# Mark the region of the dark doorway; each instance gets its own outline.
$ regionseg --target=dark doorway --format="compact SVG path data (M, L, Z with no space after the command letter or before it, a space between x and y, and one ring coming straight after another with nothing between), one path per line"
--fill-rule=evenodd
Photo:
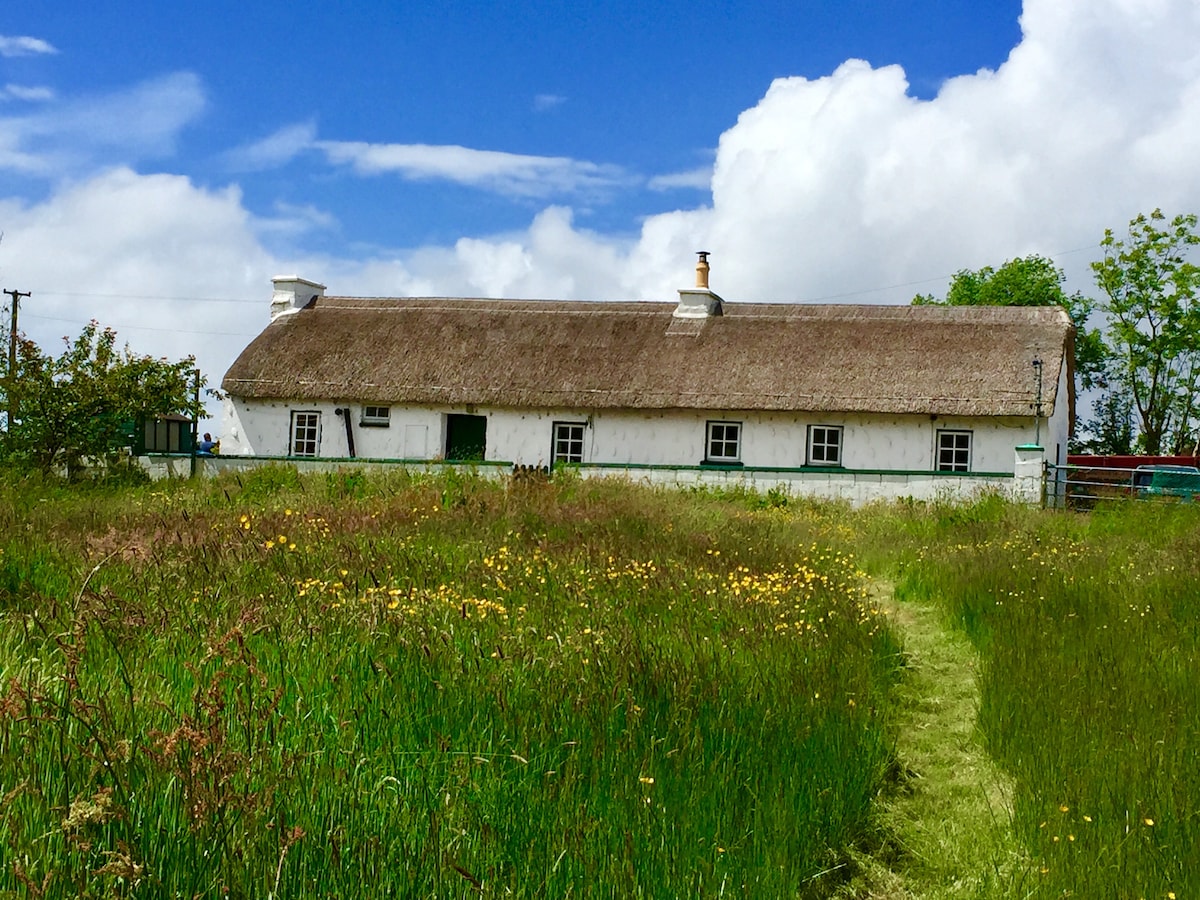
M450 461L480 461L485 460L487 420L485 416L457 414L449 414L447 420L445 460Z

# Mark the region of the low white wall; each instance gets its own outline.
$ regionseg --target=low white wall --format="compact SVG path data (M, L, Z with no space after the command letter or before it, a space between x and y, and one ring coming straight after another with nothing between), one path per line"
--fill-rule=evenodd
M789 496L842 500L859 507L873 502L906 499L922 501L970 500L986 493L999 493L1021 502L1035 502L1041 486L1031 495L1032 485L1025 479L1001 475L988 476L923 473L811 472L777 472L748 469L716 469L692 467L582 466L572 468L583 478L615 478L637 483L666 486L706 486L749 489L764 493L778 488ZM381 460L278 459L258 456L232 456L196 457L197 476L212 477L228 472L245 472L264 465L279 464L290 466L303 473L349 471L381 471L401 469L413 472L435 472L451 469L474 472L487 477L506 478L512 473L508 465L493 464L453 466L439 463L403 463ZM192 459L185 456L147 456L137 458L152 479L189 477Z
M876 502L908 499L923 501L969 500L988 493L998 493L1023 502L1026 498L1014 492L1015 483L1012 477L933 474L838 472L786 472L651 468L584 467L579 470L582 477L621 477L636 483L686 487L692 486L741 487L763 493L774 490L783 491L787 496L847 501L856 507Z

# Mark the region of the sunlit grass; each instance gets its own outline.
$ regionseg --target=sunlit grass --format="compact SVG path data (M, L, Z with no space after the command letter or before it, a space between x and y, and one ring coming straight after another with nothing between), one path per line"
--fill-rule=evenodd
M818 517L774 514L712 499L579 483L497 485L462 477L367 479L356 472L303 480L282 468L200 486L162 486L113 494L6 486L0 512L0 746L0 889L50 897L93 895L184 896L824 896L844 874L847 847L864 835L891 756L888 713L899 648L866 592L863 572Z
M970 505L910 504L862 511L746 492L677 494L574 481L495 484L451 474L437 479L340 473L302 480L289 468L271 468L219 482L110 491L0 482L0 891L25 896L829 896L870 849L884 845L937 853L935 839L1001 849L975 854L946 846L946 859L989 859L1009 847L991 831L1012 828L1021 862L974 880L1000 896L1189 897L1200 893L1194 850L1200 843L1200 623L1196 596L1200 511L1125 503L1081 517L1017 508L991 497ZM904 759L893 760L898 640L868 596L862 568L897 579L897 596L936 605L976 648L982 741L1013 783L1013 815L989 822L987 835L965 815L908 845L904 833L884 834L873 806ZM922 864L891 849L885 858L915 895L956 896L978 874ZM924 808L957 817L953 796L921 780Z
M1015 829L1038 863L1035 884L1025 886L1026 896L1194 897L1200 890L1200 870L1194 859L1200 841L1200 564L1200 512L1185 506L1163 507L1129 503L1079 517L996 509L984 515L924 524L937 530L910 565L902 586L909 596L935 597L980 648L982 704L979 719L993 756L1016 778Z

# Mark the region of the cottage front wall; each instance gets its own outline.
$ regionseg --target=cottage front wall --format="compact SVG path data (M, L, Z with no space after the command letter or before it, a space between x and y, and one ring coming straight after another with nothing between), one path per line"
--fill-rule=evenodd
M354 455L361 458L426 460L441 457L444 446L445 410L391 407L388 426L363 426L362 421L363 405L356 403L261 401L250 401L228 397L225 402L225 432L220 439L222 454L269 456L289 456L293 412L316 412L320 414L319 455L323 457L344 458L351 456L344 418L335 411L349 408L354 444Z
M858 470L925 471L934 470L939 430L971 432L971 472L1013 472L1015 445L1033 442L1038 431L1051 459L1059 443L1065 449L1067 429L1066 403L1059 403L1051 416L1036 430L1033 417L973 418L902 415L706 412L676 410L656 411L614 411L526 410L391 406L387 427L363 426L361 403L263 402L232 398L226 401L226 426L221 442L222 454L288 456L293 411L320 413L319 456L335 458L350 457L344 419L335 410L349 408L355 456L366 459L432 460L445 456L447 414L487 416L487 460L545 467L551 460L554 422L584 424L584 463L654 466L696 466L704 462L707 422L714 421L741 423L741 462L745 467L792 468L807 465L809 426L842 428L842 468ZM1065 386L1060 384L1059 398L1065 398Z
M849 415L671 411L653 412L602 411L589 414L494 411L489 414L489 458L542 466L550 463L552 424L559 421L585 423L585 462L648 465L694 466L704 463L707 422L739 422L742 427L741 463L748 467L792 468L808 465L809 426L841 427L844 468L925 471L933 470L938 430L968 431L972 432L972 471L1012 472L1015 445L1034 439L1033 418L989 420L919 416L881 416Z

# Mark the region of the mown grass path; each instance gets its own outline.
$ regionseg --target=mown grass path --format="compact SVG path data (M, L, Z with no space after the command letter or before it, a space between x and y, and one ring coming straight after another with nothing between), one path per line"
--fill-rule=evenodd
M893 791L883 802L884 846L866 861L848 896L867 900L967 898L1000 898L1024 895L1020 885L1028 883L1030 865L1022 855L1011 828L1011 790L1007 780L987 754L975 723L979 699L975 668L977 656L966 638L945 622L942 613L933 603L895 599L890 583L876 584L877 598L901 633L907 662L905 679L899 688L897 753L900 769Z

